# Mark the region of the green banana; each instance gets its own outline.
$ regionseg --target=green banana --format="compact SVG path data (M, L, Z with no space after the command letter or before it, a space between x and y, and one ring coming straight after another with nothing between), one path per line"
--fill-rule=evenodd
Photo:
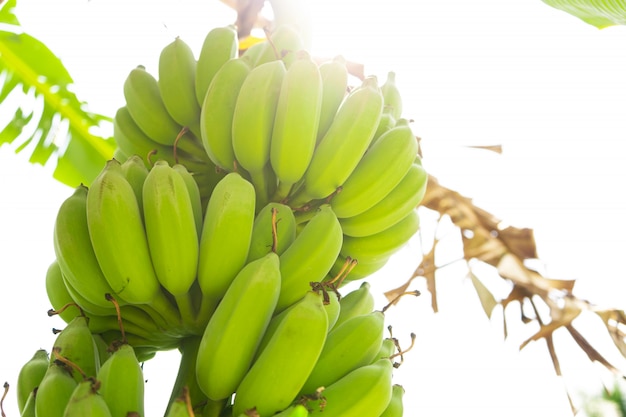
M338 219L329 205L322 205L311 220L307 223L290 246L286 249L280 257L281 283L281 291L276 310L281 311L301 298L310 288L310 282L321 282L331 269L339 253L342 243L342 233Z
M256 200L254 187L237 172L227 174L216 186L207 206L200 243L197 277L203 296L201 310L199 314L200 322L204 321L216 304L222 297L237 274L245 265L248 255L254 221Z
M258 199L262 206L269 200L274 184L268 183L265 169L269 162L272 132L276 110L282 83L286 70L284 63L279 60L269 62L253 68L243 82L237 98L232 118L232 145L237 163L249 173L258 195Z
M236 28L232 25L217 27L210 30L205 37L201 48L196 67L195 82L195 90L197 102L201 107L204 102L205 96L211 82L215 75L224 64L227 61L236 57L238 50L238 40Z
M396 76L395 72L391 71L387 74L386 80L381 86L381 92L383 96L384 100L384 104L386 108L390 109L390 113L395 120L400 119L402 115L403 105L401 95L396 83Z
M305 49L304 43L297 29L290 25L285 24L277 27L270 33L267 41L263 42L264 48L260 53L254 65L259 66L265 63L277 60L283 60L287 65L295 59L294 55L298 51Z
M320 74L322 78L322 101L320 113L320 118L316 142L319 143L327 131L335 117L336 113L347 93L348 89L348 73L345 58L341 56L337 56L333 60L322 63L319 67Z
M195 314L191 301L189 290L195 280L198 265L199 241L194 211L188 189L182 176L164 160L158 160L148 174L143 185L143 199L145 226L150 255L158 281L168 292L174 296L184 321L193 322Z
M287 197L293 185L297 183L303 176L313 156L316 143L322 100L322 80L319 68L306 51L299 51L296 55L296 59L285 73L280 90L271 137L270 150L270 162L278 180L278 188L273 199L279 201Z
M102 334L94 334L92 331L92 336L96 345L98 353L100 365L102 366L107 359L111 356L111 352L109 350L109 346L101 335Z
M53 346L51 355L49 360L50 364L54 363L57 354L68 360L82 370L82 374L73 368L71 373L77 382L82 381L85 376L90 377L96 376L100 367L98 350L89 327L89 318L85 316L76 316L56 337Z
M326 387L321 394L324 399L323 403L313 407L310 415L321 415L325 417L379 417L390 402L392 394L392 377L393 365L389 359L381 359L371 364L357 368L334 383Z
M416 208L423 198L426 191L428 175L421 165L413 163L403 178L383 199L367 210L355 216L340 219L341 226L344 234L348 236L361 237L372 235L379 233L392 226L407 216L412 210Z
M196 373L198 383L203 391L211 400L224 400L234 393L251 365L254 355L273 314L280 291L280 279L279 258L276 253L271 252L266 255L249 263L238 273L206 326L199 349Z
M376 78L372 76L365 79L361 85L350 92L339 108L335 117L327 132L319 143L304 177L304 187L297 192L290 201L291 207L298 207L305 204L311 200L325 198L334 193L345 182L356 167L369 146L377 127L383 106L383 99Z
M49 366L49 361L48 352L44 349L39 349L34 354L20 369L18 374L16 392L18 408L19 412L22 413L31 394L40 384Z
M54 311L58 311L58 314L65 323L69 323L73 318L80 314L79 309L62 309L67 305L75 302L67 288L61 271L57 261L55 259L49 266L46 272L46 278L45 283L47 296Z
M390 359L395 353L399 351L397 338L389 337L383 340L380 349L374 357L372 363L380 359Z
M372 207L386 196L403 178L411 166L418 152L418 144L414 134L409 126L400 126L392 129L381 136L378 140L365 154L354 170L342 186L341 191L334 196L330 203L339 218L351 217L362 213Z
M199 124L200 112L200 106L196 98L196 69L197 63L191 47L179 37L175 39L161 50L158 66L158 85L163 103L168 112L177 123L188 128L199 138L200 134Z
M233 58L225 63L215 75L206 92L202 106L200 117L201 140L205 150L210 159L219 167L229 173L237 170L232 140L233 115L238 96L242 85L251 70L251 66L248 60L243 58Z
M35 412L37 417L63 417L66 406L74 391L78 384L72 375L68 365L55 360L48 368L37 390L35 397Z
M126 107L132 118L140 129L152 140L163 145L172 146L176 138L182 130L182 126L175 121L169 113L166 108L162 98L157 79L142 66L137 66L130 71L124 83L124 95L126 102Z
M114 292L102 270L93 249L89 230L87 214L87 200L89 192L87 187L80 185L74 190L73 194L62 203L57 213L54 226L53 239L57 262L65 278L72 288L90 303L108 310L112 310L112 305L105 298L105 294Z
M174 164L172 167L181 177L186 185L192 208L198 239L200 238L202 230L203 218L203 209L200 191L197 183L193 176L183 164Z
M419 230L419 218L417 210L412 210L410 213L397 223L390 227L378 233L372 235L361 237L344 236L343 245L341 250L341 254L364 262L369 264L387 258L403 246Z
M257 358L237 389L233 409L233 415L238 415L245 411L254 407L261 416L269 416L290 406L295 397L308 377L323 348L327 333L327 318L321 294L310 291L300 301L290 308Z
M122 173L133 189L143 219L143 200L142 195L144 182L149 173L148 169L142 160L138 155L133 155L121 164Z
M357 316L370 313L374 308L375 302L373 294L371 292L371 285L367 282L363 282L358 288L348 293L339 300L340 308L339 316L333 328L337 327L352 318Z
M69 399L66 407L64 411L63 417L82 417L86 416L95 417L112 417L112 414L103 398L98 391L100 383L94 379L90 378L82 381L77 385Z
M96 377L100 382L100 387L99 391L108 407L111 413L112 417L126 417L128 413L135 412L144 417L144 381L142 368L131 345L125 343L116 345L116 349L107 360L102 365Z
M280 255L292 244L296 237L296 222L293 212L289 206L274 202L270 202L259 211L256 216L254 221L247 262L250 262L263 256L272 251Z
M355 369L370 364L382 345L384 329L384 314L380 311L374 311L367 314L356 316L333 328L328 335L323 349L309 377L300 392L304 394L311 394L321 387L327 387Z
M141 213L133 189L123 175L120 163L115 160L109 160L104 169L93 182L88 192L86 205L88 229L95 255L107 281L112 289L112 293L127 302L135 304L147 304L153 302L160 290L159 283L153 267Z
M381 417L402 417L404 414L403 395L404 397L405 392L404 388L398 384L394 384L392 387L392 395L389 404L380 416Z

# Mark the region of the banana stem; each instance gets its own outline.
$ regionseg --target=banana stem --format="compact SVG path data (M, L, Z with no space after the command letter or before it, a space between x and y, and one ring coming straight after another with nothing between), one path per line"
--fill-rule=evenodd
M181 317L182 323L185 327L189 327L190 330L195 333L195 315L194 307L192 302L190 293L188 292L182 295L175 296L175 300Z
M165 413L167 415L172 404L182 393L184 388L187 388L191 401L192 406L195 408L208 400L206 396L200 389L196 379L196 362L201 340L201 336L192 336L186 338L181 341L179 349L181 353L181 359L177 375Z
M215 310L217 304L215 300L209 296L203 295L201 301L199 310L195 320L195 325L203 329L205 328L210 318Z
M294 185L293 183L289 183L281 182L279 181L277 188L272 198L272 201L281 202L282 202L286 199Z
M166 296L162 291L159 291L156 296L149 305L151 307L160 315L162 316L166 323L166 328L170 329L175 331L180 329L182 324L180 314L175 307Z

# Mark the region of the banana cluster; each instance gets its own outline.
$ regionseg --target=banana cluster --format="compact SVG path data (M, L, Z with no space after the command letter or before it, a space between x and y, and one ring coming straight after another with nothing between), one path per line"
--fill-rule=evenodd
M417 208L425 193L427 176L419 157L418 142L407 119L402 117L402 102L392 71L382 85L371 75L351 89L345 60L340 57L318 64L304 48L298 33L290 26L279 26L265 42L257 43L238 55L238 41L234 27L213 28L207 35L198 59L179 37L161 51L157 78L141 66L132 69L124 84L125 103L114 117L114 135L119 149L90 186L79 186L60 206L54 228L55 259L47 270L46 289L52 306L68 324L64 335L79 316L89 336L109 346L123 345L108 359L87 366L67 355L86 374L56 400L70 408L70 391L80 388L81 398L115 396L107 393L110 377L101 371L118 352L139 363L161 350L180 349L183 358L166 415L227 416L402 416L402 389L392 384L393 358L400 352L394 338L384 338L384 314L374 309L368 283L342 297L339 291L350 281L366 279L383 266L419 229ZM73 374L62 359L50 360L58 375ZM143 410L127 408L119 413L109 404L110 414L124 416L131 411L143 416ZM81 315L67 313L67 304L80 306ZM80 341L81 349L97 351L87 339ZM125 405L129 400L118 398L112 401Z
M93 335L88 324L89 318L68 308L61 313L69 323L56 337L50 353L43 349L37 350L31 359L23 365L18 375L17 388L18 408L22 417L82 417L86 416L103 417L144 416L144 380L140 360L131 346L121 340L109 345L100 335Z

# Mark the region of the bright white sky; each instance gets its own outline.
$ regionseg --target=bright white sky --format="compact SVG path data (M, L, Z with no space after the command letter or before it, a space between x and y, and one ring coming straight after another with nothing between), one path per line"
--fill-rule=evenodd
M473 197L475 202L516 227L534 227L540 256L552 278L578 278L577 294L600 305L624 308L625 275L622 261L626 243L626 204L621 190L626 174L623 161L626 84L626 29L621 27L598 30L537 0L485 1L439 0L358 2L326 0L313 2L311 13L314 25L313 53L318 56L344 55L347 59L365 64L366 72L382 78L393 69L405 100L405 116L415 119L414 129L423 140L424 166L446 186ZM554 376L543 344L532 344L518 356L516 350L523 337L502 344L500 320L486 321L462 268L451 269L441 279L441 314L430 314L428 296L406 301L387 314L399 338L414 330L418 344L394 378L406 387L406 416L514 416L557 417L570 415L562 381ZM155 73L159 50L178 35L197 52L208 29L233 22L234 14L216 0L170 2L129 0L65 0L61 1L21 0L17 14L26 30L42 40L62 58L76 81L76 92L94 111L111 115L123 103L122 82L132 67L142 64ZM49 350L54 338L49 329L63 324L45 316L49 307L43 283L46 269L53 258L52 227L58 206L72 191L51 179L51 168L31 167L8 146L0 147L0 277L0 314L4 319L0 378L14 383L18 370L40 346ZM171 352L146 363L148 417L161 415L176 371L176 355ZM556 338L565 351L562 364L571 388L600 391L601 373L566 341ZM415 266L417 245L411 245L371 283L378 295L406 278ZM469 149L463 146L503 144L503 156ZM17 416L14 391L4 404L8 416Z

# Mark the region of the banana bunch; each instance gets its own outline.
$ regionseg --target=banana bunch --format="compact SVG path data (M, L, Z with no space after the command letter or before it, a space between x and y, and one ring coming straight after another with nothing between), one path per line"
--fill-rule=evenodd
M17 385L18 407L21 417L77 417L81 416L112 417L144 416L144 383L143 374L139 360L133 348L122 340L118 340L109 345L100 336L92 334L89 324L90 319L78 312L56 336L50 354L44 349L37 350L31 359L23 365L18 375ZM71 312L70 305L59 314Z
M398 365L392 359L400 353L397 340L384 337L385 323L384 313L373 309L373 297L367 283L341 297L338 293L316 286L282 312L274 309L279 292L271 282L279 279L279 256L272 252L252 262L237 276L211 319L201 340L196 359L196 376L199 387L209 400L220 403L223 416L306 416L318 414L329 416L382 416L402 416L402 391L391 383L393 371Z
M393 359L399 350L392 338L384 339L384 313L376 310L368 282L341 297L342 286L353 280L364 280L380 269L420 229L417 208L425 194L428 176L420 161L418 141L408 120L402 117L402 102L393 71L381 86L375 76L365 77L358 86L350 86L346 61L341 57L317 64L292 26L282 26L240 55L235 27L214 28L207 34L198 58L180 37L162 48L156 77L141 65L131 70L123 85L125 101L114 117L114 136L119 149L89 187L81 185L60 206L54 226L53 241L56 256L46 274L46 290L55 313L68 324L61 334L73 340L80 355L54 348L45 370L60 382L46 382L45 376L26 378L19 395L20 410L55 403L59 412L40 415L69 415L65 407L96 415L143 415L143 386L136 365L163 350L179 349L183 358L166 415L227 416L385 416L402 415L402 390L392 384ZM82 339L71 335L80 322ZM125 382L117 383L122 368L126 370ZM32 393L43 388L43 401Z

